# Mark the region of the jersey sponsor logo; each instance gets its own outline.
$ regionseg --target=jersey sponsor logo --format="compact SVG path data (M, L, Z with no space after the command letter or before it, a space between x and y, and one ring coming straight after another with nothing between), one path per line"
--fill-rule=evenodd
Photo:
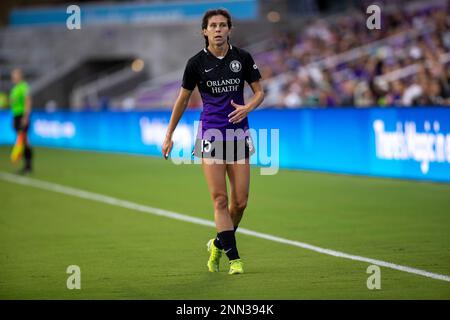
M209 87L213 87L231 85L239 85L240 83L240 79L238 78L230 78L232 79L220 80L208 80L207 82L207 86Z
M233 60L230 64L230 68L233 72L237 72L236 73L240 71L242 67L241 63L237 60Z
M211 92L215 94L230 92L238 91L239 89L239 85L241 81L239 78L230 78L232 79L220 80L208 80L206 83L207 86L211 88Z

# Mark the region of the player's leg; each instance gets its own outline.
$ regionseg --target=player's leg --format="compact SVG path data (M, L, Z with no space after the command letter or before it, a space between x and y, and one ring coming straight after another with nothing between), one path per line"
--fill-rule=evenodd
M228 201L226 181L226 163L209 163L203 159L202 166L208 187L214 206L214 215L217 232L216 240L208 242L211 255L207 265L209 270L213 272L218 272L218 264L220 257L220 249L223 249L231 262L235 261L239 259L238 251L236 245L232 220L228 210ZM217 246L213 243L218 243L220 247Z
M16 135L18 135L22 133L24 133L24 166L20 171L20 173L28 173L32 171L32 160L33 154L31 146L28 139L28 134L29 124L25 125L27 126L22 126L22 120L23 116L15 116L13 120L13 124Z
M249 191L250 177L250 168L248 159L247 158L244 164L239 163L227 164L227 172L230 182L230 201L229 210L233 223L235 233L242 218L245 209L247 205ZM243 267L242 262L239 260L230 265L230 274L236 274L243 273Z
M244 211L246 208L248 199L250 182L250 167L248 159L246 159L245 163L241 164L239 163L227 164L227 173L229 178L230 184L230 199L229 212L233 221L234 230L236 230L242 218Z
M24 135L21 133L23 132L22 125L22 116L14 116L13 121L13 127L16 134L15 144L12 150L11 155L11 159L14 163L19 157L22 157L22 152L23 154L25 146L25 142L23 139ZM26 173L25 168L23 168L17 173L21 174Z
M219 265L223 247L220 241L220 233L224 231L232 229L232 222L227 208L228 202L225 174L226 170L226 165L213 163L209 164L203 160L202 163L203 170L214 207L214 216L217 232L216 238L209 240L207 245L210 256L207 265L209 272L219 272Z
M32 148L29 142L28 136L28 132L29 124L28 124L23 128L24 136L24 142L25 146L24 151L24 157L25 165L23 171L26 172L31 172L32 170L32 161L33 155Z
M220 232L228 230L233 230L233 224L228 209L228 201L226 179L226 164L222 163L207 163L203 158L202 166L209 190L214 207L214 216L217 232Z

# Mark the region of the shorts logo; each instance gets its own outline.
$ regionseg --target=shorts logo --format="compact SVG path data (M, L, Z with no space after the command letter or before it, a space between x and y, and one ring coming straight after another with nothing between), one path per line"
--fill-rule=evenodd
M233 60L230 64L230 68L233 72L237 72L236 73L240 71L242 67L240 62L236 60Z
M206 140L202 140L202 152L206 152L207 153L211 151L212 144L211 141Z

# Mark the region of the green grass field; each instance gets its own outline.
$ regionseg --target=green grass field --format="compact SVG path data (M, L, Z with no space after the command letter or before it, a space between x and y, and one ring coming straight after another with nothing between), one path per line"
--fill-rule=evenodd
M381 267L381 290L368 290L366 286L368 263L339 258L238 233L237 238L246 273L241 276L228 276L226 257L222 262L222 272L210 275L206 269L207 252L205 244L215 233L214 228L185 222L5 181L0 178L0 299L450 299L450 282L443 281ZM253 168L249 204L241 226L248 229L347 253L381 260L450 276L450 185L283 170L274 176L260 176L258 168ZM30 177L209 220L213 219L212 206L201 169L198 165L177 166L168 161L150 157L36 148L35 171ZM81 267L81 290L68 290L66 269L70 264ZM0 171L12 173L17 169L9 163L9 147L0 147Z

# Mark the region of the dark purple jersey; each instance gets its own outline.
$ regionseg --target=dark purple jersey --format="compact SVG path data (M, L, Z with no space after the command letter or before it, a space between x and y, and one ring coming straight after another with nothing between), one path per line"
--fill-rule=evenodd
M203 110L200 117L201 125L201 130L199 130L197 137L201 140L206 130L211 129L218 129L226 141L226 129L243 129L245 132L249 127L247 118L236 124L230 123L228 116L235 109L231 104L231 100L240 105L244 105L244 99L243 94L245 81L250 84L260 79L261 75L252 57L247 51L230 45L227 54L221 59L216 57L206 48L188 60L184 74L182 83L182 87L188 90L193 90L197 85L203 101Z

